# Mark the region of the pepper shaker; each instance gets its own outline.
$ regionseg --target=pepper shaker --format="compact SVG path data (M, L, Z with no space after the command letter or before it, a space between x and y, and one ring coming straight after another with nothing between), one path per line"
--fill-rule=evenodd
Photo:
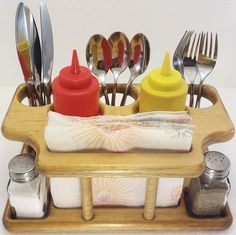
M10 179L7 188L9 199L10 204L15 214L16 218L39 218L44 217L47 211L47 193L46 178L40 175L35 167L35 162L33 156L28 154L19 154L10 161L8 166Z
M230 166L230 162L228 158L223 154L219 152L215 151L209 151L205 153L205 157L206 167L204 173L200 177L192 179L190 183L190 186L188 194L189 204L191 210L194 215L202 217L213 216L219 216L223 214L225 208L229 193L230 189L230 183L228 178Z

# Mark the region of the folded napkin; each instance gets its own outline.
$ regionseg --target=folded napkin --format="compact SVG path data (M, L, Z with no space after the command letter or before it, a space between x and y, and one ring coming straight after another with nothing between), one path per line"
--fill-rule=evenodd
M137 114L126 116L99 116L86 118L82 117L67 116L51 111L48 114L48 123L45 129L44 137L49 150L63 152L89 150L101 150L101 149L114 152L123 152L135 149L150 149L173 150L189 151L191 147L192 137L194 128L190 117L187 112L152 112Z
M96 178L92 177L92 186L93 206L106 206L110 205L117 206L130 206L135 207L140 206L144 206L145 202L146 186L146 178ZM72 177L74 178L50 178L50 189L53 200L55 206L59 208L76 208L82 206L81 199L81 185L80 178ZM177 206L181 195L184 178L159 178L158 184L158 188L156 198L156 207L162 207Z

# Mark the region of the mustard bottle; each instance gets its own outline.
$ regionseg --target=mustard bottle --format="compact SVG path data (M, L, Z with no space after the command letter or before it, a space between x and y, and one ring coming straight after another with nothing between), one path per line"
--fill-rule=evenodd
M144 78L141 83L140 90L140 103L139 110L140 112L159 111L181 111L185 110L185 104L187 95L188 87L186 82L178 71L174 69L171 69L170 62L170 57L168 52L166 52L162 67L163 68L158 68L151 71L149 75Z

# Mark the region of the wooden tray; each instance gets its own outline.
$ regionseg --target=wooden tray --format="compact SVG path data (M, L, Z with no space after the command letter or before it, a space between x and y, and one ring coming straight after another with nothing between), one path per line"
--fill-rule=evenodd
M200 175L204 169L204 163L203 152L208 145L219 142L224 142L232 138L234 134L234 127L215 88L208 86L204 86L203 91L203 96L210 100L214 105L210 107L201 109L187 108L192 118L195 128L191 151L187 153L163 152L144 152L146 151L123 153L109 153L105 152L95 153L82 152L78 153L58 153L49 151L44 140L44 130L47 123L47 114L49 110L53 110L53 105L37 107L28 107L20 103L25 96L25 85L20 85L17 89L9 108L2 126L2 133L6 138L26 143L34 148L37 154L36 165L40 172L47 176L74 176L113 177L141 176L148 177L146 176L191 177L195 177ZM114 112L110 108L105 105L100 105L104 114ZM132 93L137 93L139 89L138 85L132 87ZM128 110L120 109L124 114L134 107L132 105ZM121 84L118 89L121 89L123 85Z
M32 220L27 219L21 220L12 218L11 209L9 203L7 203L3 217L3 223L7 230L17 232L31 232L35 231L46 232L71 232L75 231L92 232L98 231L103 232L126 231L142 231L185 230L189 230L193 231L198 230L223 230L228 228L232 223L232 216L228 205L226 206L226 210L223 217L203 218L195 218L189 215L185 206L184 200L182 198L178 207L168 208L157 208L155 211L155 218L150 221L143 218L143 208L94 208L94 218L89 221L85 221L82 217L82 209L57 209L51 202L48 218Z
M232 222L232 217L228 204L225 213L222 217L208 218L195 218L188 213L182 196L179 207L171 208L155 208L158 177L180 177L191 178L200 175L204 169L203 152L209 144L226 141L234 136L234 128L217 92L213 87L204 86L203 95L213 103L212 107L200 109L187 108L193 120L195 127L192 148L189 153L159 152L107 153L56 153L48 151L43 136L44 129L47 122L47 112L54 109L52 105L41 107L25 107L21 102L25 95L25 88L23 84L17 89L5 118L2 128L3 135L7 138L26 143L33 147L37 153L36 164L41 173L47 176L81 176L82 209L57 209L51 202L48 216L42 219L32 220L13 219L9 203L7 203L3 218L3 223L8 230L20 232L42 231L46 232L69 231L142 231L165 230L220 230L228 228ZM92 182L91 177L147 177L147 183L145 204L143 208L93 208L92 195ZM115 109L105 105L101 104L102 114L127 114L137 112L139 85L132 87L131 93L137 100L133 105ZM22 151L27 152L31 149L25 147ZM124 85L119 85L118 89L124 89Z

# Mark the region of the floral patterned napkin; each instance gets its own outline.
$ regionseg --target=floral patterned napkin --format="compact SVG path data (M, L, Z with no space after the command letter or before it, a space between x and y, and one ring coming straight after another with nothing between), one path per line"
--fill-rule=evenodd
M122 152L140 149L155 149L168 150L189 151L191 147L192 138L194 127L192 124L191 118L187 112L152 112L137 114L126 116L100 116L84 118L85 117L79 117L67 116L51 111L48 114L48 123L45 129L44 135L47 146L51 151L64 152L90 150L104 150L114 152Z

